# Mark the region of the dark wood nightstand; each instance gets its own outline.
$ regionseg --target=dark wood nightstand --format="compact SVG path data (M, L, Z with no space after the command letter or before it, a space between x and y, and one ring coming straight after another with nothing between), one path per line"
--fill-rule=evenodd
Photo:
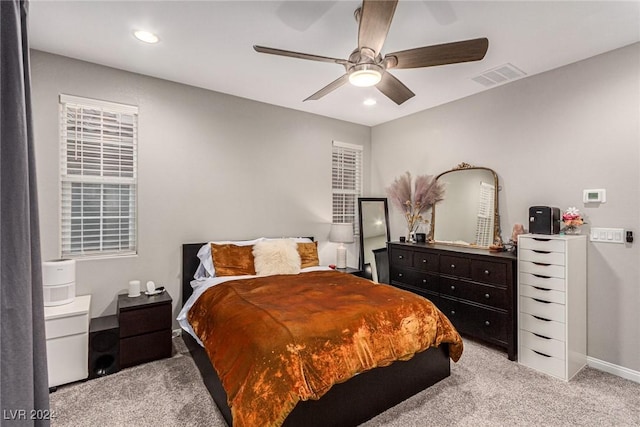
M137 297L130 297L126 295L119 295L117 309L120 332L120 368L125 368L146 362L171 356L172 348L171 340L172 336L172 299L166 290L162 294L150 296L143 294Z

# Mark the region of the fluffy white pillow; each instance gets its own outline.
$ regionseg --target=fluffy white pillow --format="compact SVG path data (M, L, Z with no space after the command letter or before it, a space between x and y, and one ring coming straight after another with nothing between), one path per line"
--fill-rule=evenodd
M297 249L297 242L291 239L279 239L275 240L264 240L256 243L253 247L254 264L257 276L266 276L280 274L299 274L301 267L301 259Z

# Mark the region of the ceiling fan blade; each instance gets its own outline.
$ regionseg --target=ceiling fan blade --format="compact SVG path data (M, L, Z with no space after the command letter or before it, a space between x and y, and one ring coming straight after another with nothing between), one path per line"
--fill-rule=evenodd
M334 58L316 55L297 52L285 50L275 48L263 47L265 46L254 45L253 47L256 52L270 54L309 60L324 62L336 63L342 65L347 64L347 61L343 59Z
M319 99L348 82L348 74L344 74L344 75L337 79L318 91L307 98L303 101L313 100L317 100Z
M466 62L475 61L483 59L487 51L489 42L487 38L479 38L470 40L423 47L388 54L384 57L387 62L387 68L418 68ZM398 61L394 66L393 56Z
M397 104L400 105L415 95L412 91L405 86L402 82L388 72L384 72L381 81L376 85L377 89Z
M358 45L359 49L368 48L374 51L374 57L379 54L383 46L387 36L397 4L397 0L364 0L360 12L359 22Z

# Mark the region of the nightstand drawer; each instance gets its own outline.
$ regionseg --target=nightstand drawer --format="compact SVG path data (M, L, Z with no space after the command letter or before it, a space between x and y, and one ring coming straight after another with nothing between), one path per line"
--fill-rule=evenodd
M565 242L562 240L549 239L542 237L520 237L518 241L518 249L526 249L543 251L556 252L565 252Z
M520 249L518 255L521 261L528 261L536 263L547 264L560 265L565 266L565 254L561 252L553 252L534 250L524 249Z
M557 303L560 304L565 304L565 293L563 292L525 285L521 284L520 287L520 295L544 301Z
M541 287L546 289L550 289L565 292L565 278L559 278L537 275L529 273L519 272L519 281L520 285L527 285Z
M519 328L522 330L527 331L561 341L566 341L565 328L565 324L557 321L543 319L527 313L520 313L519 320Z
M171 329L164 330L128 338L124 338L120 340L120 363L121 369L142 363L171 356L172 348L171 341L172 333Z
M123 338L165 329L171 329L171 304L167 303L140 309L122 310L119 315L120 333L120 337Z
M45 320L45 330L47 339L51 339L61 337L78 334L85 333L88 331L89 319L88 313L81 314L65 317L50 319Z

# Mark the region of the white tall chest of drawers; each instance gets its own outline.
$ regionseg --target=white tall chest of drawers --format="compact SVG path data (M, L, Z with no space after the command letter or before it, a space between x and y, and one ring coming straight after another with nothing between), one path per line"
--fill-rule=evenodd
M587 240L585 235L542 235L526 234L518 237L518 361L522 364L566 381L570 380L586 364L587 342L587 291L586 254Z

